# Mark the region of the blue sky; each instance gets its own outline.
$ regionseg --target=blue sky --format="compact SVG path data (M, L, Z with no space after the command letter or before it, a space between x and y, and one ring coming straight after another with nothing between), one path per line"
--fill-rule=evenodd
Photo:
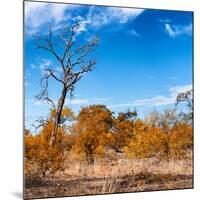
M93 55L97 62L95 69L80 80L75 89L75 95L73 99L66 101L66 105L69 106L77 113L81 107L93 104L106 104L113 112L118 112L127 110L137 108L140 117L144 117L148 112L155 108L161 110L173 106L178 93L186 91L192 87L192 13L188 12L136 9L98 6L88 6L68 4L25 2L25 125L29 128L32 123L41 116L47 115L48 111L48 105L44 102L39 102L35 101L34 96L38 94L40 90L40 78L43 72L46 67L53 67L60 74L60 69L59 65L54 58L45 52L35 48L37 43L33 38L33 34L47 36L50 26L55 34L55 38L60 34L63 29L78 21L82 24L76 36L76 41L82 43L88 42L92 38L98 35L100 39L100 43ZM51 80L50 84L49 95L55 101L59 98L60 86ZM57 51L62 52L61 48L57 47Z

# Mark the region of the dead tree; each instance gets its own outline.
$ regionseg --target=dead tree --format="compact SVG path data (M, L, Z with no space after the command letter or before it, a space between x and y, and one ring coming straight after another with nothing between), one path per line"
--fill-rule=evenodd
M183 112L182 110L179 115L180 117L183 121L192 125L193 119L193 90L191 89L187 91L179 94L178 95L176 99L176 103L175 105L177 106L182 103L185 103L186 105L187 110Z
M77 24L73 26L58 38L58 35L54 36L51 28L47 37L39 36L34 36L38 43L37 48L45 51L52 55L58 62L60 68L62 72L60 76L56 75L55 67L49 67L45 68L45 72L41 80L41 84L42 88L41 93L36 96L37 100L44 100L51 104L56 111L54 122L54 129L50 141L50 145L54 144L57 134L58 129L61 119L61 115L66 98L68 94L72 96L74 92L74 88L77 82L88 72L93 71L93 66L97 63L89 57L90 52L93 51L98 43L98 37L96 37L90 41L85 44L79 46L75 45L76 41L75 37L79 31L80 25L81 24ZM48 92L48 87L50 78L61 84L62 88L62 91L57 103L50 99ZM63 45L63 51L61 56L56 51L55 44L58 45L58 41L60 45Z

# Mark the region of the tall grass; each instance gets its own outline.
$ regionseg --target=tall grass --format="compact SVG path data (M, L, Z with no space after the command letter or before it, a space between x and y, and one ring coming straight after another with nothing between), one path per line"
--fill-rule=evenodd
M82 162L78 162L70 163L63 173L56 174L60 177L61 176L70 178L75 179L78 177L81 178L90 177L97 178L108 177L108 171L110 177L120 177L137 174L142 173L160 174L183 175L192 175L192 160L190 159L174 160L172 159L168 161L164 160L160 160L152 158L153 159L136 159L132 160L120 159L116 162L105 163L101 161L97 162L96 161L94 165L87 165L86 163Z

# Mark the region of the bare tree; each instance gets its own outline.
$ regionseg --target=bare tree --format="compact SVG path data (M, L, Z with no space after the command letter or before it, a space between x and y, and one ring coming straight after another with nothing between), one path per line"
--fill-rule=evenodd
M187 123L192 124L193 118L193 90L191 90L193 89L189 90L185 92L178 94L177 98L176 99L176 106L177 106L182 103L185 103L187 109L184 113L183 110L180 114L181 119Z
M65 31L65 33L60 36L56 35L53 35L51 28L47 37L41 36L34 36L38 43L37 48L45 51L50 54L58 61L61 73L61 77L57 75L55 68L49 67L46 68L42 78L41 83L42 89L40 93L36 96L37 100L44 100L51 104L52 108L56 109L54 131L53 129L52 136L50 141L50 145L54 144L57 134L58 129L61 119L61 115L65 101L67 95L73 96L75 84L88 72L93 71L93 66L97 63L89 57L89 53L93 51L98 43L98 37L96 37L90 41L85 44L79 46L75 45L76 41L75 36L79 33L80 23L72 26L69 30ZM61 94L58 100L57 104L49 97L48 92L48 87L50 78L61 84L62 90ZM56 44L57 46L59 41L59 45L63 45L63 51L60 56L56 51Z

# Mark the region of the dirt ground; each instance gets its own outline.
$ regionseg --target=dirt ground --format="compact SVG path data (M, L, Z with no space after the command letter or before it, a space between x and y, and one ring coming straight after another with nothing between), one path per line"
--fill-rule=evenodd
M98 194L116 193L145 191L160 190L179 189L188 188L193 188L193 179L192 175L172 175L166 174L162 175L160 174L140 173L138 174L112 178L112 177L99 178L89 177L72 179L62 177L62 178L45 179L37 178L26 178L25 183L25 199L48 197L71 196L83 195Z

